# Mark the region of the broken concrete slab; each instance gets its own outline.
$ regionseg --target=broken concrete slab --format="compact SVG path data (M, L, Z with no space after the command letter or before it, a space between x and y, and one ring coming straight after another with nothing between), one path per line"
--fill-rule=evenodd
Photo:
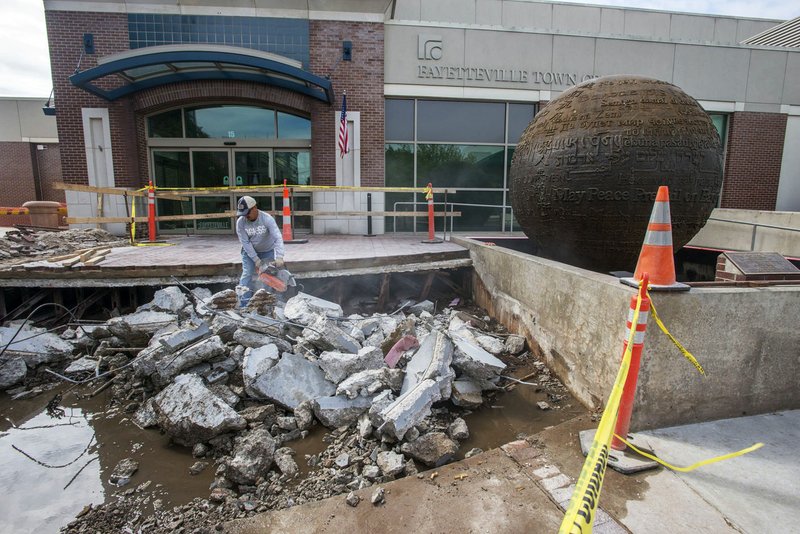
M275 406L272 404L262 404L264 405L250 406L240 411L239 414L249 423L264 422L268 428L277 421L277 416Z
M303 430L309 429L313 425L314 417L314 406L313 401L304 401L297 406L294 411L294 415L296 420L298 429Z
M339 384L336 391L337 395L353 399L360 395L364 397L372 397L381 390L389 388L396 392L400 391L403 381L403 371L399 369L390 369L385 367L378 369L370 369L358 372L350 376Z
M211 360L224 354L226 350L225 346L219 336L213 336L198 343L186 347L173 354L167 354L160 357L155 364L155 373L150 376L151 380L158 386L164 386L183 371L197 365Z
M448 426L447 435L454 440L464 440L469 438L469 430L467 425L463 418L458 417Z
M234 333L233 340L239 344L251 348L256 348L267 345L272 344L276 345L280 352L292 352L292 345L287 341L281 338L267 335L242 328L240 328Z
M440 385L440 395L442 399L449 399L451 392L451 384L455 375L450 367L453 357L453 343L442 331L434 330L422 340L419 348L407 365L401 395L405 394L423 380L432 379Z
M405 459L403 455L395 453L394 451L386 451L378 453L376 463L377 465L385 476L394 476L399 474L405 470Z
M390 390L384 390L376 395L369 410L368 410L367 414L373 427L377 428L383 423L383 419L381 417L381 412L382 412L396 401L396 398Z
M433 467L437 467L446 464L454 458L458 450L458 444L449 438L442 432L431 432L421 436L413 442L409 442L401 444L401 451L426 465Z
M235 332L239 329L241 318L230 316L225 312L224 312L214 314L211 324L211 330L215 335L219 335L223 341L227 343L233 340Z
M275 451L274 457L274 461L279 470L285 475L290 478L295 477L299 472L298 466L293 457L295 454L294 450L288 447L282 447Z
M473 381L460 379L454 381L452 387L451 400L455 406L470 408L475 408L479 407L483 404L482 389L480 385Z
M227 289L214 294L207 300L207 306L212 309L217 310L230 310L237 307L239 300L235 290L231 289Z
M374 347L364 347L353 353L330 351L323 352L319 357L319 364L328 379L337 384L353 374L369 369L378 369L384 367L383 354L380 350Z
M132 420L138 427L143 429L155 426L158 424L158 417L153 404L153 397L145 401L137 410L132 417Z
M265 475L272 465L276 448L275 440L266 428L261 427L251 431L242 437L237 438L232 459L228 461L225 473L226 478L238 484L253 484L261 477Z
M180 329L158 338L158 342L165 348L167 352L172 353L212 335L211 330L205 322L201 322L201 324L194 328L188 328Z
M429 300L424 300L413 305L408 308L408 312L413 314L417 316L420 316L422 312L426 312L432 315L435 311L435 304Z
M335 384L325 379L325 374L316 363L307 360L301 356L290 353L284 353L278 363L257 377L251 384L250 389L257 398L269 399L283 406L293 410L304 401L333 395L336 388Z
M338 396L327 396L318 398L314 402L314 412L318 420L325 426L331 428L336 428L349 425L358 419L360 415L369 410L372 405L372 398L358 397L354 399L349 399Z
M504 342L491 336L482 335L476 337L478 344L485 350L491 354L496 356L504 352L505 348Z
M402 440L407 431L430 414L430 409L434 402L441 400L441 386L434 380L428 378L417 384L380 412L379 417L381 424L377 425L380 431L390 435L394 435L398 440Z
M206 441L225 432L246 428L246 421L227 404L204 385L201 378L195 375L184 374L176 377L173 383L168 386L154 397L154 406L161 428L177 443L190 447L197 443Z
M208 385L209 390L232 408L235 408L241 399L239 395L231 389L228 385L219 383Z
M505 345L505 349L509 354L516 355L520 353L525 349L525 345L526 341L523 336L515 335L510 335L506 338Z
M453 366L462 373L479 382L485 390L493 386L490 384L486 384L486 381L497 377L506 366L503 362L479 346L472 343L456 335L453 339L455 346L455 351L453 357Z
M113 318L106 323L110 331L116 336L124 340L131 346L145 346L153 335L163 328L171 324L177 324L178 318L175 314L157 311L145 310L122 316Z
M319 349L323 351L338 351L348 353L357 353L361 348L359 342L343 330L324 317L318 315L318 318L303 330L303 337Z
M6 347L3 356L16 356L22 358L29 368L33 368L43 363L48 363L67 359L72 353L75 347L68 341L63 339L58 335L39 328L24 328L17 333L18 327L0 327L0 346ZM9 344L13 337L13 342Z
M257 378L266 372L277 364L280 358L278 348L274 343L256 348L250 348L246 349L242 365L242 373L245 390L248 395L256 397L259 395L255 390L251 389Z
M27 374L27 366L24 360L19 356L4 354L0 359L0 390L5 390L24 380Z
M286 302L283 313L287 319L293 322L308 326L317 320L319 316L337 318L345 316L341 306L335 303L321 299L305 293L300 292Z
M64 372L66 374L82 373L95 371L97 368L99 363L97 359L92 358L85 356L71 362Z
M185 308L189 303L187 298L178 286L171 286L155 292L153 300L139 309L151 309L157 311L171 312L176 314Z
M139 462L131 458L125 458L120 460L112 471L109 480L110 483L116 486L122 486L128 483L130 479L138 470L139 466Z
M244 328L257 332L275 337L283 335L284 327L284 323L266 316L254 313L247 313L241 325Z

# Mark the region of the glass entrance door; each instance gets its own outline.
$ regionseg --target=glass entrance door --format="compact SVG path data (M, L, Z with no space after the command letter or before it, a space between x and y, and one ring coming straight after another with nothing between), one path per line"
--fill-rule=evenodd
M271 150L233 150L234 158L235 180L237 186L247 186L272 185ZM252 195L257 202L259 209L266 211L270 211L274 209L271 195L256 195Z
M192 165L193 187L198 188L231 186L230 174L230 150L192 150ZM218 213L228 211L232 209L231 195L201 195L194 197L195 209L195 214ZM200 219L195 221L197 230L204 233L217 232L230 232L233 227L231 218L215 218L213 219Z
M310 181L310 151L304 150L243 149L189 149L152 150L153 174L157 187L168 188L241 187L265 185L281 185L285 178L288 185L307 185ZM235 209L236 195L215 193L200 194L185 202L158 200L158 215L181 215L219 213ZM159 222L159 230L168 232L195 229L201 233L230 233L234 231L234 218L221 218ZM280 211L282 207L282 190L271 194L251 195L257 200L259 208L265 211ZM311 209L311 195L307 193L293 195L292 210L297 211L307 211ZM294 230L311 231L311 217L293 217ZM276 218L278 225L283 224L279 214Z

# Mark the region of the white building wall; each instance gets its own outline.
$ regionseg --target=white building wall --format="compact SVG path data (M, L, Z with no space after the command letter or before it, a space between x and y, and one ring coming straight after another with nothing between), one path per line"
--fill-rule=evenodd
M800 211L800 116L790 115L787 121L786 132L776 206L776 211Z

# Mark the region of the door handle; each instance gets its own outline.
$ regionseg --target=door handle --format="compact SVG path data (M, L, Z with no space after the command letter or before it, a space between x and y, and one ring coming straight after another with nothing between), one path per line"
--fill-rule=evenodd
M228 184L229 186L229 178L226 174L226 176L223 176L223 185L227 186Z

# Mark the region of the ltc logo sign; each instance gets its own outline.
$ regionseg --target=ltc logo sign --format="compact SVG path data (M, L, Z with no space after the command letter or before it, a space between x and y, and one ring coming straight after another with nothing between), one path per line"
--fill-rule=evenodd
M442 39L441 35L425 34L418 34L418 59L423 60L438 60L442 58Z

